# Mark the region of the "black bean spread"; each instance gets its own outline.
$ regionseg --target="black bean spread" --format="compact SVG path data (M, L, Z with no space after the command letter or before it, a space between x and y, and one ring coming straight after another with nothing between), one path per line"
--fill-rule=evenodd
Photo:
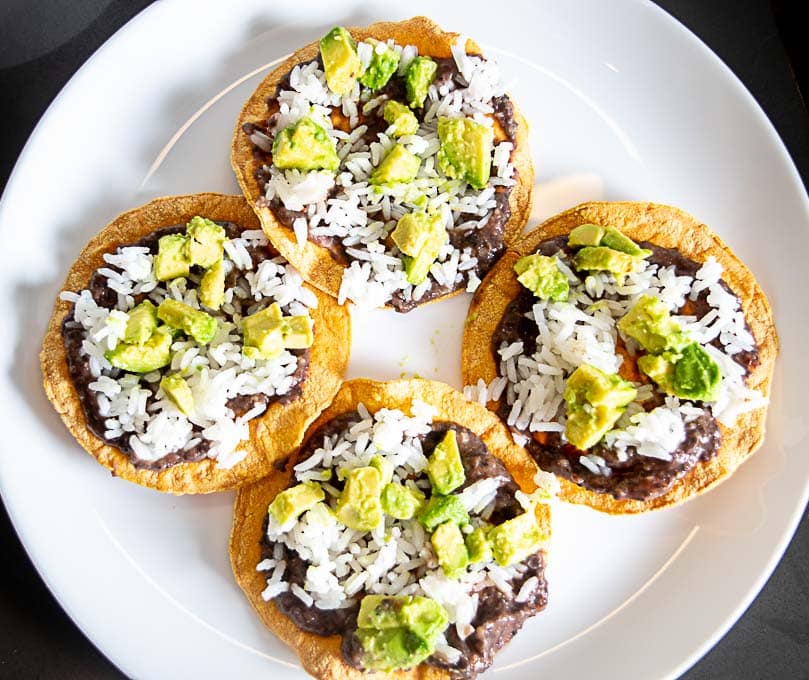
M181 463L203 460L212 445L211 441L198 436L202 429L197 425L193 425L194 435L200 442L186 449L174 451L154 461L144 460L136 455L129 442L132 433L126 432L114 439L108 439L105 435L105 421L107 417L101 414L96 394L88 385L98 379L91 373L89 356L81 351L86 332L75 320L72 311L65 319L62 325L62 335L65 347L69 371L80 400L88 427L97 437L126 454L131 464L137 468L159 471ZM298 357L297 368L293 375L294 386L284 395L268 396L264 394L238 395L226 403L238 418L258 405L268 405L276 401L287 403L293 401L300 393L301 385L308 372L309 350L289 350ZM107 278L97 271L92 274L88 288L97 305L111 309L117 305L117 293L107 286ZM134 246L148 248L152 254L157 254L159 237L185 231L185 224L160 228L133 244L122 244L119 248ZM264 260L277 257L278 253L269 245L247 247L255 268ZM237 238L243 230L231 222L216 222L225 229L228 238ZM235 285L238 273L235 269L229 274L225 284L228 289ZM140 386L152 392L151 399L155 394L158 383L150 384L142 381ZM147 295L135 296L135 304L139 304ZM223 311L226 320L232 321L232 316ZM114 369L113 377L121 373L120 369ZM107 264L107 268L117 270L114 266Z
M424 662L448 670L453 677L472 679L491 665L497 652L512 639L527 619L541 611L547 605L547 584L544 574L545 565L541 555L537 554L525 560L523 573L509 582L515 595L528 578L537 577L539 583L525 602L517 602L494 586L485 586L478 591L479 600L477 610L471 624L475 631L462 640L453 624L445 631L447 642L462 653L457 663L450 664L434 655ZM499 478L503 480L497 492L490 520L497 525L524 512L513 495L519 488L501 461L489 452L484 442L473 431L454 423L434 421L432 431L421 437L424 456L429 456L448 430L455 430L466 479L458 492L482 479ZM302 630L324 636L342 635L342 655L351 666L362 668L362 647L356 636L359 603L343 609L326 610L304 604L294 593L287 591L277 596L274 601L281 612L291 618ZM311 456L325 438L343 432L361 419L357 411L338 416L317 430L302 450L296 464ZM287 564L285 580L303 586L308 565L297 553L268 539L265 530L261 540L262 560L272 557L276 545L280 545ZM335 472L329 482L336 487L343 487ZM367 592L362 591L356 597L358 603Z
M716 455L722 442L720 430L708 407L703 407L701 415L685 424L685 439L671 454L671 461L636 454L630 446L627 450L630 454L626 460L620 461L615 450L601 442L587 452L602 457L612 472L608 475L596 473L578 461L584 452L563 441L560 433L524 433L528 438L527 449L542 469L559 475L587 489L600 493L607 493L618 499L648 500L664 494L699 462L708 460ZM522 288L519 294L508 306L491 340L491 351L495 357L500 346L519 341L524 343L524 353L530 355L536 351L537 325L525 316L536 300L529 290ZM702 265L684 256L678 250L660 247L648 242L639 242L640 247L653 251L647 262L663 267L673 266L677 275L693 277ZM548 256L562 251L568 254L574 252L567 244L567 235L542 241L536 252ZM701 318L711 309L706 299L709 291L703 290L695 301L686 301L687 311L681 308L680 312ZM756 346L752 350L737 352L732 358L748 373L760 362ZM511 408L502 398L497 413L505 420ZM659 397L647 403L649 410L663 402ZM723 280L719 282L729 293L734 294ZM721 350L718 338L711 342Z

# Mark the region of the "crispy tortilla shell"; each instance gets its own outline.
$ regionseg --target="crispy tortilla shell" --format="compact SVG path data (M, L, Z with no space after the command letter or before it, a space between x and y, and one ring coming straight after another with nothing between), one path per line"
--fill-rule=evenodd
M295 650L305 670L315 677L325 680L359 679L370 675L349 665L343 660L340 649L341 635L326 637L302 631L288 618L280 613L273 602L265 602L260 595L266 586L264 573L255 570L261 558L261 542L268 505L275 496L289 485L295 460L293 455L284 473L271 476L239 489L236 499L230 542L231 565L237 581L261 619L278 637ZM502 461L523 491L530 492L536 488L533 478L538 468L526 451L514 444L508 431L498 418L481 406L468 401L459 393L443 383L420 379L391 381L386 383L359 379L345 382L332 403L309 428L304 443L321 427L339 415L355 411L360 401L373 413L382 408L397 408L408 414L413 400L420 399L438 408L435 421L450 421L466 427L480 436L490 451ZM450 678L447 671L423 664L411 670L396 672L384 677L407 679ZM546 535L550 536L550 508L540 503L536 511L538 520Z
M713 255L725 269L722 278L740 299L745 317L758 345L760 363L749 374L746 385L768 396L778 348L778 341L771 308L764 293L749 270L722 240L705 225L681 210L670 206L636 202L594 202L582 204L549 219L523 236L489 273L477 291L469 310L463 338L462 367L464 384L475 384L479 378L488 383L497 376L497 361L491 346L491 339L508 305L522 290L512 266L520 256L534 253L543 240L569 233L576 226L589 222L618 228L635 241L649 241L659 246L678 249L685 256L700 263ZM616 499L605 493L595 493L560 477L562 500L588 506L612 514L638 513L676 505L716 485L731 474L762 443L765 431L766 408L740 415L734 428L720 426L722 443L718 454L707 461L701 461L665 494L646 501ZM496 411L500 403L492 401L487 406Z
M161 491L176 494L205 493L231 489L264 476L271 472L276 461L285 457L299 444L308 425L330 401L338 389L346 368L350 346L350 318L346 309L337 305L333 299L315 290L319 306L311 312L314 320L315 342L311 348L308 375L301 384L301 393L290 404L272 403L264 414L250 421L250 440L241 444L247 456L230 469L219 469L213 459L181 463L160 471L137 468L131 464L127 455L96 437L87 426L84 412L69 372L61 330L64 319L72 310L72 303L57 299L44 341L40 357L45 392L66 425L80 445L116 476ZM204 193L194 195L159 198L119 216L96 235L82 251L70 270L62 290L77 292L87 287L94 271L104 265L103 255L115 251L118 245L133 243L161 227L185 223L197 214L215 220L230 221L244 228L260 228L255 215L243 197Z
M295 52L263 80L245 104L238 119L231 147L231 163L242 191L255 210L267 235L283 256L299 270L309 282L330 295L337 298L342 279L344 266L334 260L326 248L309 241L302 247L298 245L294 232L277 221L269 207L257 207L256 202L264 194L254 174L262 162L253 154L253 145L241 127L246 123L266 122L267 116L267 100L274 97L279 83L297 64L309 62L319 55L319 43L313 42ZM375 38L383 41L390 38L402 45L416 45L420 54L440 58L451 58L451 48L459 34L444 31L434 22L422 15L400 22L378 22L365 27L353 27L348 29L356 40ZM509 199L511 217L504 227L504 241L508 245L520 235L530 213L534 172L528 142L528 124L512 99L517 127L512 163L518 172L518 182L512 189ZM481 54L480 47L470 39L467 44L468 53ZM441 299L460 293L460 289L435 299Z

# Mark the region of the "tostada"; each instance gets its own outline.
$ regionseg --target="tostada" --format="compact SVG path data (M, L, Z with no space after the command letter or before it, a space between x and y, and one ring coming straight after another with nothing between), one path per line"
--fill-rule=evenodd
M381 383L360 379L344 383L334 401L311 426L300 449L285 471L238 490L229 549L235 577L264 623L297 653L306 671L319 678L360 678L379 670L403 678L474 677L490 665L495 655L546 602L545 550L550 534L550 503L556 491L554 476L540 471L494 415L442 383L417 379Z
M266 77L242 109L232 144L232 163L242 190L255 209L269 238L307 280L338 299L367 307L390 306L403 313L423 303L464 290L473 290L508 244L520 234L529 214L533 171L527 139L527 123L504 90L497 65L482 55L479 47L466 37L446 32L424 16L405 21L376 23L363 28L335 28L320 40L297 51Z
M750 271L709 228L677 208L646 203L585 203L546 221L515 244L481 285L469 310L463 341L463 375L467 389L499 414L543 469L561 477L562 498L612 513L633 513L677 504L727 478L760 444L764 435L766 408L778 342L770 305Z
M302 277L269 243L244 198L208 193L162 198L120 215L88 243L70 270L50 321L40 357L46 394L79 444L115 475L171 494L204 493L232 488L264 476L301 441L306 428L337 391L348 360L351 324L346 310L329 297L303 283Z

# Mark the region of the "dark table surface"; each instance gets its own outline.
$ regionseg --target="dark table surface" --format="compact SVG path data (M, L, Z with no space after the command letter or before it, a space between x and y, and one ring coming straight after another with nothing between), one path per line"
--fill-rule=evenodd
M0 0L0 186L4 186L22 147L42 113L71 76L104 41L149 3L142 0ZM758 0L661 0L657 3L682 22L719 55L750 90L777 129L806 184L809 177L809 118L800 92L808 93L804 35L798 15L800 2ZM105 659L70 621L42 583L16 535L4 509L0 506L0 661L0 678L121 678L121 674ZM809 522L805 517L778 568L751 607L712 651L683 676L686 680L753 678L809 678Z

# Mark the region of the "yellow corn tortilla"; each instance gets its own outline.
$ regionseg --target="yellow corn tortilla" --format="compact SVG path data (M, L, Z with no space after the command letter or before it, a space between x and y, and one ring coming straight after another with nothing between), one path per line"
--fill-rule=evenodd
M275 496L289 485L296 456L292 456L284 473L271 476L238 489L230 541L231 563L236 580L265 625L297 653L305 670L316 678L334 680L383 676L365 673L347 664L340 653L341 635L326 637L302 631L289 619L280 613L273 602L265 602L260 595L266 586L266 574L255 570L261 559L261 542L268 506ZM400 380L385 383L358 378L344 383L332 403L308 429L304 444L324 425L339 415L354 411L361 401L372 414L382 408L397 408L408 414L413 400L419 399L438 408L434 421L450 421L466 427L480 436L490 451L502 461L522 490L529 493L537 488L533 480L538 468L526 451L514 444L506 428L497 417L478 404L470 402L446 384L422 379ZM384 677L406 679L449 678L448 672L422 663L413 669L393 673ZM539 503L536 508L537 519L546 535L550 537L551 528L549 505Z
M238 119L231 147L231 162L242 191L258 215L265 232L284 257L298 269L310 283L336 298L341 284L344 266L333 259L326 248L309 241L302 247L298 245L294 232L277 221L268 207L258 207L255 202L264 195L253 174L262 162L254 156L252 143L241 127L246 123L267 122L267 99L275 96L277 85L297 64L308 62L319 55L319 44L315 41L295 52L264 79L245 104ZM444 31L434 22L422 15L400 22L380 22L364 27L353 27L348 29L357 42L371 37L383 41L391 38L400 45L415 45L421 55L442 58L451 58L451 49L459 34ZM517 130L512 162L518 173L518 182L512 189L509 199L511 217L504 227L504 239L507 246L520 235L530 213L531 205L531 192L534 174L528 142L528 124L512 99ZM466 47L469 54L481 54L480 46L468 39ZM462 291L458 290L438 298L452 296Z
M540 242L569 232L579 224L590 223L618 228L635 241L649 241L659 246L678 249L685 256L700 263L713 255L724 268L722 278L740 299L746 319L758 346L760 363L747 378L746 385L768 396L778 348L778 340L770 305L750 270L737 258L726 244L704 224L677 208L650 203L630 202L594 202L582 204L549 219L523 236L490 272L477 291L469 310L463 338L462 367L464 384L475 384L479 378L488 383L497 376L498 361L491 348L491 339L508 305L522 290L512 266L521 257L535 252ZM722 443L718 454L708 461L700 462L664 495L647 501L617 500L608 494L595 493L560 477L562 500L588 505L598 510L613 514L637 513L676 505L716 485L731 474L764 441L766 409L762 408L741 415L732 429L720 425ZM488 407L496 411L500 402L490 401Z
M61 331L63 321L72 310L72 303L57 299L44 341L40 357L45 392L66 425L80 445L116 476L161 491L175 494L206 493L230 489L264 476L271 472L276 461L283 458L300 443L307 426L329 402L338 389L346 368L350 345L350 318L346 309L337 305L332 298L314 289L319 307L310 311L314 320L315 341L311 348L308 375L301 385L302 393L289 404L272 403L264 414L250 421L250 440L241 444L247 456L230 469L218 469L213 459L178 464L161 471L138 469L131 464L127 455L98 438L88 429L77 391L70 376ZM243 197L204 193L194 195L159 198L117 217L89 242L69 271L62 290L78 292L86 288L94 271L104 265L103 254L114 252L119 245L133 243L161 227L183 224L198 214L213 220L230 221L245 229L260 228L255 215Z

